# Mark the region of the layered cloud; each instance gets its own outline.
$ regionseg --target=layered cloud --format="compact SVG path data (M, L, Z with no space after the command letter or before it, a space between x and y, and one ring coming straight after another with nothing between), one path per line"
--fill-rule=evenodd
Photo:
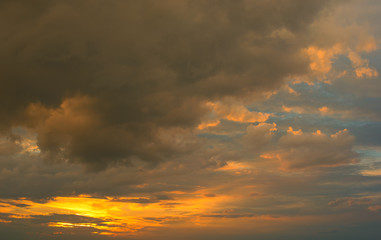
M380 138L381 120L379 72L379 4L373 1L356 1L248 0L113 1L95 0L73 1L1 1L0 69L0 230L6 238L25 239L235 239L377 239L381 205L380 189L381 163Z

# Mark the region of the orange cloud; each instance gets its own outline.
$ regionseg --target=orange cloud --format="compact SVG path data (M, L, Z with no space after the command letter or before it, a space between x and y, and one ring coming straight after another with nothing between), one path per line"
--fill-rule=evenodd
M366 36L368 37L364 37L358 40L359 41L356 47L356 50L359 52L366 52L368 53L374 51L378 49L378 45L376 39L372 36Z
M378 76L378 72L377 70L366 67L362 67L355 69L356 76L359 78L367 77L371 78L369 77L376 77Z
M220 120L213 120L213 119L209 122L204 122L200 123L197 127L200 131L201 130L211 127L214 127L220 124Z
M232 102L207 102L206 105L210 108L212 112L208 119L206 119L196 127L201 130L210 127L214 127L220 124L220 120L223 119L230 120L230 121L246 123L265 122L270 116L270 114L260 112L250 111L244 106L238 103Z
M242 122L263 122L267 120L269 118L270 114L258 112L254 112L250 111L245 107L242 105L235 103L229 103L225 104L221 103L212 103L211 105L218 116L222 117L221 118L233 121Z
M348 56L348 57L351 61L353 66L355 69L355 73L358 78L369 77L377 77L378 75L378 71L369 67L369 61L366 59L361 58L361 56L357 53L353 51L349 51Z
M381 176L381 169L376 169L374 170L365 170L361 171L361 174L365 176Z
M352 63L356 77L360 78L367 77L377 77L379 72L375 69L369 67L369 62L367 59L363 59L360 55L361 52L369 52L373 51L377 49L377 44L374 38L370 36L358 40L359 42L356 47L348 45L348 43L340 42L328 48L322 48L315 46L310 46L303 51L309 56L310 62L310 69L314 72L320 74L327 74L331 71L333 62L335 58L339 55L345 55L349 58ZM340 77L341 74L339 74L335 78Z
M337 44L332 47L327 49L321 48L319 48L315 46L311 46L305 49L305 51L309 57L310 59L310 69L313 71L325 74L329 72L331 70L333 61L331 60L334 58L339 54L342 54L344 51L343 47L341 44Z
M368 207L368 211L369 210L373 212L379 212L381 210L381 206L379 205L376 205Z
M341 118L351 118L356 116L356 114L354 111L348 110L334 109L327 106L323 106L319 108L308 106L287 106L283 105L282 108L283 111L288 113L309 114L319 114L324 116L328 116L327 115L336 117Z
M127 197L115 199L110 197L100 198L85 195L81 195L73 197L58 197L43 203L38 203L28 200L23 199L15 200L3 200L12 203L0 205L0 212L9 214L8 218L12 219L31 218L38 216L51 216L52 214L80 216L86 217L79 221L70 222L70 219L63 220L52 218L45 224L49 227L56 228L87 228L92 229L93 234L102 235L127 235L148 227L159 227L167 225L170 222L175 220L183 226L193 225L197 220L197 216L205 213L216 207L231 197L223 196L205 197L205 191L196 192L189 194L182 192L171 192L171 195L176 196L176 200L161 200L143 203L138 203L142 198L131 197ZM3 223L11 223L11 220L2 220ZM23 207L19 205L25 205L29 207ZM91 220L96 218L97 221Z
M294 129L290 126L287 131L287 133L294 135L302 135L303 133L301 129L297 130L298 131L292 130Z
M224 166L217 169L215 170L218 171L226 171L234 173L236 175L240 175L251 174L252 172L253 166L250 164L246 162L242 162L228 161Z

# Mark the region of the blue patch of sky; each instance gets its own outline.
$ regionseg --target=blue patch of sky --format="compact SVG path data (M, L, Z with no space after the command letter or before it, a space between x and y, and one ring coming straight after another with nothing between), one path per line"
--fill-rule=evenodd
M357 152L373 159L379 159L377 160L381 161L381 148L379 149L358 149Z
M333 60L332 65L332 69L333 69L338 72L347 71L351 69L352 69L352 63L348 57L344 55L339 55Z
M351 128L351 133L353 133L356 137L356 142L361 145L377 146L381 146L381 122L372 122L364 124L354 127Z
M367 53L361 54L362 57L369 60L369 66L372 67L379 69L381 68L381 49L380 49Z
M381 123L373 119L381 115L381 98L375 97L357 97L350 92L340 91L337 86L321 82L317 82L313 86L306 83L300 83L289 86L299 93L298 96L291 94L286 91L282 91L259 103L249 106L249 110L261 111L271 113L272 115L267 122L273 122L277 123L278 127L285 128L289 126L308 131L314 131L317 129L330 133L346 128L356 136L356 144L364 145L381 146ZM335 63L335 67L342 67L342 69L348 68L351 63L345 56L339 56ZM324 115L318 114L318 108L325 106L339 113L332 115ZM292 107L300 107L306 110L306 113L301 113L285 112L281 106ZM352 111L352 116L344 118L338 110L347 111ZM381 63L381 57L378 55L368 55L374 57L376 63ZM364 81L362 78L358 81Z

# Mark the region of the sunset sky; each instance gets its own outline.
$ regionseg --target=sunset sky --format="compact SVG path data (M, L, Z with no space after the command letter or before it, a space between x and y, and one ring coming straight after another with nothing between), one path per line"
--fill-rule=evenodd
M1 0L0 8L0 238L7 240L125 240L199 240L338 240L381 240L381 1L375 0L123 0Z

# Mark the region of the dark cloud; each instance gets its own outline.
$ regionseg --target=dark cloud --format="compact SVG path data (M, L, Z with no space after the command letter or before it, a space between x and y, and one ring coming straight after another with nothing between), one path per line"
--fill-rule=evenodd
M34 201L45 201L54 199L55 196L71 196L79 194L83 194L92 195L97 197L112 196L116 201L128 197L130 202L157 202L175 199L173 195L167 192L176 191L193 192L201 185L203 185L206 178L213 177L209 171L219 166L216 161L208 157L210 154L204 150L200 150L188 156L177 159L177 161L169 161L157 166L152 166L142 161L133 162L132 165L110 167L104 171L84 173L82 168L77 164L67 164L63 163L47 164L37 155L24 154L17 157L0 157L1 168L0 171L0 182L5 183L0 185L0 197L10 199L25 197ZM217 148L215 151L220 152ZM210 178L207 182L211 182Z
M244 218L257 216L254 214L211 214L209 215L202 215L199 217L214 218Z
M103 227L107 225L113 227L113 225L106 223L111 219L101 219L70 214L59 214L37 215L33 215L29 218L16 218L9 214L0 214L0 220L10 221L6 223L0 221L0 228L3 237L15 239L19 240L26 239L86 239L93 231L99 231L94 227ZM55 223L62 222L72 224L91 224L91 227L76 226L68 228L56 227L49 227L49 224ZM106 236L99 236L92 234L90 239L110 239ZM19 230L23 228L23 232Z
M357 205L369 205L373 203L372 199L368 198L358 198L347 197L338 199L331 201L327 204L334 207L351 207Z
M237 96L278 86L285 76L306 72L308 67L307 59L301 55L300 50L308 44L302 41L308 33L308 28L328 1L303 1L299 0L267 1L66 1L48 1L40 0L32 4L28 1L2 1L0 9L2 31L0 35L1 66L0 113L2 130L6 131L13 126L21 126L33 129L38 133L38 145L47 159L59 158L82 163L93 169L101 169L115 162L128 162L132 159L137 158L153 162L168 159L179 153L191 151L194 140L164 141L163 135L177 134L183 136L183 129L196 126L208 110L203 103L207 100L215 100L228 96Z
M30 206L31 205L19 203L15 203L11 201L8 201L0 200L0 203L4 203L8 205L8 204L14 206L21 208Z
M160 201L156 199L142 198L137 198L135 199L114 199L114 201L121 202L137 203L144 204L156 203Z
M108 221L107 220L90 217L74 215L75 214L51 214L49 215L31 215L31 219L27 221L30 221L36 223L41 223L58 222L79 223L94 223L102 225L104 221Z
M279 141L279 144L282 148L280 152L279 158L285 168L294 169L299 169L315 167L331 167L345 164L356 163L358 160L358 154L353 150L354 136L350 135L347 130L343 130L329 136L319 132L310 134L302 133L289 133L285 136L282 136Z

